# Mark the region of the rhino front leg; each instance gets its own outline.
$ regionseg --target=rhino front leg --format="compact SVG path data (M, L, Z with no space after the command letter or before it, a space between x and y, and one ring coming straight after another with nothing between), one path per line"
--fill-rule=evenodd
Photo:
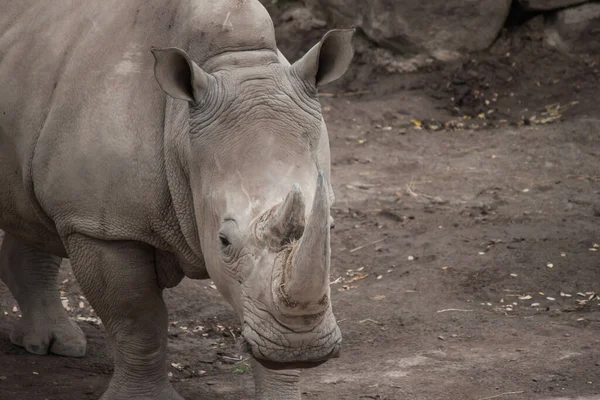
M13 343L24 348L31 353L45 356L48 352L63 356L80 357L84 356L86 351L86 341L83 333L77 324L70 319L60 300L57 282L61 258L43 252L23 244L7 233L0 251L0 277L7 285L17 301L22 312L22 317L12 330L10 338Z
M65 240L75 275L83 291L105 326L111 342L114 359L114 374L101 400L183 400L172 387L168 379L166 368L167 330L167 312L157 278L153 247L131 241L109 242L94 239L81 235L71 235Z
M252 360L252 368L255 384L256 400L301 400L301 393L299 387L300 370L283 370L279 371L269 370L256 361Z

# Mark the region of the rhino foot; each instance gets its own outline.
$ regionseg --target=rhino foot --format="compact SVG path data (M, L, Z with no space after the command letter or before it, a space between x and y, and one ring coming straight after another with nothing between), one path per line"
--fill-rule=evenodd
M62 356L73 357L83 357L86 352L86 341L84 333L77 324L66 317L67 318L57 320L52 323L46 322L32 321L26 318L20 320L13 329L10 335L11 342L16 345L24 348L29 352L38 355L45 355L50 353Z

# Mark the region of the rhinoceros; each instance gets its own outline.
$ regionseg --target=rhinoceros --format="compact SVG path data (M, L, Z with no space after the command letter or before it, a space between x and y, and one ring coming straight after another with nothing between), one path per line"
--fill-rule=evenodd
M184 278L211 279L238 315L252 363L258 399L300 399L299 370L320 364L340 353L341 335L332 311L329 286L331 205L334 198L331 184L329 140L318 97L318 88L343 76L351 62L353 29L331 30L297 62L290 64L277 48L272 20L258 0L19 0L0 0L0 228L7 233L0 252L0 275L18 302L23 315L10 334L11 341L31 353L81 357L86 353L85 335L63 308L56 285L61 259L69 258L78 284L105 326L114 356L114 372L102 399L182 399L169 382L166 366L168 316L162 290L175 286Z

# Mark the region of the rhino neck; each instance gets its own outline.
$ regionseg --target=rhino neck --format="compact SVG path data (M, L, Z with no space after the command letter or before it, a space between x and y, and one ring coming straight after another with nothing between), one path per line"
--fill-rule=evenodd
M167 178L172 205L178 221L178 227L172 227L177 231L175 235L176 239L172 244L186 276L195 279L202 279L206 277L206 270L198 233L196 222L192 192L190 185L190 177L188 164L190 148L189 133L189 111L186 103L168 98L166 103L165 112L164 137L164 153L165 171Z

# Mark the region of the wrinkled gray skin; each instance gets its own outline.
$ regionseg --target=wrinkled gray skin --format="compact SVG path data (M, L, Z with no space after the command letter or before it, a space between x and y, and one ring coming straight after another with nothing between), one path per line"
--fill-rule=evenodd
M177 285L184 276L197 279L211 278L239 315L251 355L258 399L300 399L297 368L314 366L338 354L341 338L329 301L329 209L333 196L329 182L329 144L317 97L317 87L341 77L352 60L351 30L331 31L299 61L290 66L277 50L271 19L257 0L112 0L94 1L0 0L0 228L8 232L0 253L0 277L10 287L24 315L11 334L11 341L33 353L82 357L87 349L82 331L70 321L61 304L56 285L60 258L69 257L78 283L105 325L114 350L115 372L102 399L181 399L168 382L166 371L167 313L162 296L163 288Z

